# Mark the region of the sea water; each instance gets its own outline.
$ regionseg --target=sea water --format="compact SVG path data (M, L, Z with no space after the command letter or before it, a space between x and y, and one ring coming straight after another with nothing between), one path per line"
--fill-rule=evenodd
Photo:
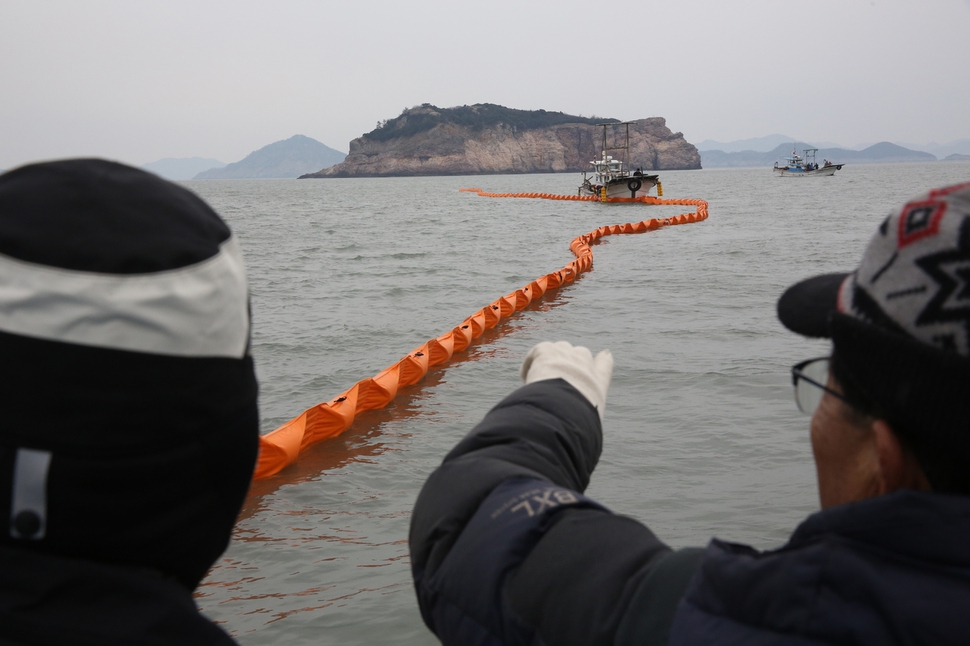
M519 385L518 368L529 347L543 340L562 340L613 352L616 364L605 413L603 454L587 493L615 511L639 519L672 546L703 545L713 536L769 548L782 545L798 521L819 508L806 418L792 400L790 365L828 352L826 342L805 340L784 330L775 317L775 300L788 285L806 276L854 269L869 238L887 213L927 188L970 180L970 162L918 164L848 165L831 178L778 178L768 168L662 172L665 197L707 199L710 219L642 234L609 236L593 246L594 269L509 318L380 410L361 414L347 433L309 448L294 466L252 487L227 552L205 579L195 598L203 611L244 644L436 644L421 620L411 584L407 539L411 508L422 483L446 453L500 399ZM252 295L253 349L260 385L262 432L268 432L317 402L330 400L362 378L371 377L429 339L449 331L476 310L573 260L569 241L600 226L675 215L693 208L480 197L458 189L475 186L490 192L575 193L577 174L429 178L217 181L184 182L228 220L243 246Z

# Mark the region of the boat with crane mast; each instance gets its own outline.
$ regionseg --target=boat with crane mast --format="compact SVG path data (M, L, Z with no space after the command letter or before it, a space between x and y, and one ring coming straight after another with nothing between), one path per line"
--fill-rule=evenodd
M657 174L644 174L639 166L636 170L630 170L630 126L632 122L595 124L603 129L601 159L589 162L593 167L591 176L589 171L583 171L583 180L578 190L578 195L601 197L602 201L637 199L648 195L650 190L656 185L658 197L662 195L662 187ZM622 145L608 146L607 130L613 128L614 135L616 126L625 126L625 139ZM621 153L621 158L614 157L611 152Z

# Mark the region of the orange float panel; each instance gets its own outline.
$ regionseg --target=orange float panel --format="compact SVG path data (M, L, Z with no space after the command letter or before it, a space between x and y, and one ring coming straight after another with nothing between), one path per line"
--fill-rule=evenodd
M471 343L472 339L470 327L466 325L462 325L453 329L452 332L454 343L454 352L460 352L466 349Z
M428 341L430 353L429 365L434 366L446 362L453 356L454 348L453 340L450 334L448 334Z
M496 302L484 307L482 311L484 315L486 328L491 329L498 323L501 318L500 313L500 307Z
M401 386L411 385L421 380L427 373L429 366L429 352L426 344L400 360L399 364L400 372L399 371Z

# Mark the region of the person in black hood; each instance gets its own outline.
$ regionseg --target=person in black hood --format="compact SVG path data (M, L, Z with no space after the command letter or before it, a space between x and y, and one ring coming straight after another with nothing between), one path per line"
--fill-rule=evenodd
M251 356L248 291L238 242L216 212L190 191L145 172L105 160L78 159L28 165L0 175L0 482L0 517L7 521L0 535L0 642L15 644L232 644L229 635L200 615L190 595L226 546L253 473L258 444L257 385Z
M812 415L811 434L822 510L805 519L782 548L765 552L715 539L707 547L672 550L640 523L614 514L582 494L601 451L601 420L613 364L608 350L596 355L565 342L537 344L528 354L520 372L526 384L501 402L453 449L426 482L415 505L409 539L416 592L424 621L445 644L772 644L970 644L970 389L970 183L934 190L909 202L882 222L855 272L818 276L792 286L778 300L778 316L785 326L802 335L832 339L832 355L800 362L791 369L798 407Z

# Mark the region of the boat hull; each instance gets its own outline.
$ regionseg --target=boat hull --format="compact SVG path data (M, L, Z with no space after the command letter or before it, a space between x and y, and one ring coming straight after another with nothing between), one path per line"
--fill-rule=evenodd
M834 164L829 166L822 166L817 169L811 170L807 170L800 168L793 168L777 167L773 169L774 173L779 176L788 177L830 176L834 175L836 171L842 169L842 164Z
M606 199L617 198L628 198L635 199L649 195L650 190L658 184L658 176L654 175L650 176L634 176L610 180L606 185ZM602 186L584 184L580 189L580 194L589 196L602 197Z

